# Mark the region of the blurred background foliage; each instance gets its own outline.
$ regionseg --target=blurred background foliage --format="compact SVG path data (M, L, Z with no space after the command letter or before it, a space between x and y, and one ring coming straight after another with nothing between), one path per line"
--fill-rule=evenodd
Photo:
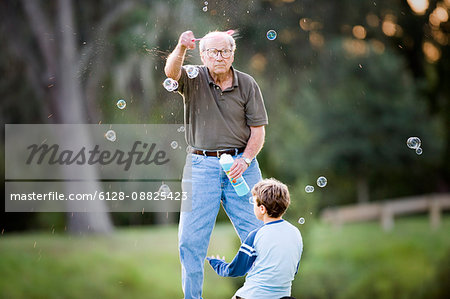
M327 190L316 195L317 208L419 194L449 191L450 173L450 125L449 76L448 22L449 1L412 0L408 1L290 1L209 1L207 6L203 1L78 1L72 3L75 66L81 89L80 103L85 123L183 123L183 107L179 94L167 92L161 85L165 59L175 46L180 33L189 29L199 38L211 30L237 29L237 47L235 67L254 76L262 89L269 116L266 143L258 158L265 177L277 177L293 188L294 198L305 199L304 185L313 183L320 174L330 179ZM56 58L62 50L60 2L25 1L2 1L2 37L7 42L1 49L1 67L4 74L0 84L4 102L1 108L2 123L65 123L58 107L59 83L54 74L65 61ZM154 216L113 215L116 225L152 223ZM419 136L422 140L424 152L420 157L404 145L409 136ZM189 51L186 63L199 64L198 51ZM128 101L126 110L118 110L114 104L120 97ZM266 38L266 32L271 29L277 31L277 38L271 41Z
M274 177L289 184L293 201L286 218L294 222L302 215L309 225L301 227L306 240L314 240L321 229L314 229L318 213L326 207L388 199L421 194L450 192L450 105L449 0L377 0L373 1L287 0L202 1L186 0L142 0L60 1L5 0L0 2L0 34L3 44L0 50L0 92L2 100L0 116L3 124L22 123L66 123L69 107L61 97L64 81L61 75L67 67L76 71L80 96L77 104L82 112L81 123L183 123L183 107L180 95L167 92L163 87L165 59L174 48L181 33L191 29L198 38L213 30L237 29L237 46L234 67L255 77L261 88L269 117L264 148L258 156L264 177ZM66 229L66 215L55 213L5 213L1 210L0 229L7 231ZM155 213L112 213L111 217L115 226L167 223L163 219L176 224L177 215L159 215ZM343 298L355 298L357 293L371 285L372 276L359 278L358 284L344 290L338 291L339 281L330 277L330 292L339 292ZM422 139L423 154L419 156L406 147L406 138L416 135ZM307 195L303 188L308 184L313 185L320 174L328 178L328 186ZM376 291L366 297L400 298L394 290L383 296L383 288L393 290L381 282ZM198 51L189 52L185 63L200 64ZM437 284L445 278L448 267L435 272ZM331 298L330 293L310 293L305 298ZM125 110L116 109L115 104L121 97L128 102ZM277 38L271 41L266 38L267 30L276 30ZM441 288L432 286L435 280L430 279L429 286L437 295ZM315 281L312 274L309 282L320 285L322 277ZM222 211L217 221L229 221ZM65 58L71 50L72 60Z

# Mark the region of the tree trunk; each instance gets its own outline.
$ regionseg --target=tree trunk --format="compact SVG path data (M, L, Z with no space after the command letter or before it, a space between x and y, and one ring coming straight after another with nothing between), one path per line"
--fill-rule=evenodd
M58 64L59 84L59 95L57 103L57 110L61 117L64 123L70 123L81 124L86 122L85 115L87 114L83 110L83 100L81 87L77 73L77 54L74 31L73 12L71 0L58 0L58 23L60 39L58 39L60 52ZM69 213L68 222L69 231L73 233L90 232L95 232L106 233L111 232L113 227L109 216L102 201L95 201L95 212L85 212ZM84 168L75 176L85 180L85 186L86 190L97 190L101 191L101 187L98 181L98 173L90 168ZM91 140L86 127L80 125L80 130L77 130L70 138L75 149L79 144L87 145L90 149ZM67 182L67 192L74 193L81 192L71 182ZM73 202L68 201L69 207Z

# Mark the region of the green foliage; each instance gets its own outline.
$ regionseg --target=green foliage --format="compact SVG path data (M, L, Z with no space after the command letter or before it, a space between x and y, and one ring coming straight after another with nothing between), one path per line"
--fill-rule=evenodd
M439 137L439 128L431 121L423 100L415 87L410 73L406 72L404 63L401 57L389 51L379 54L370 49L367 56L350 56L343 48L346 39L335 39L327 44L325 49L320 52L319 63L301 74L295 87L290 84L289 74L280 74L276 85L272 87L270 94L276 95L276 101L269 99L267 104L270 118L270 123L267 129L267 136L262 163L267 173L288 182L307 181L312 185L320 174L330 178L332 183L327 188L328 197L332 196L331 201L322 196L322 206L332 203L347 203L355 200L355 179L362 177L367 178L372 186L381 186L376 190L375 199L391 198L415 193L432 192L434 181L438 179L431 166L439 164L439 156L443 149ZM411 136L420 136L428 153L419 157L411 150L406 147L406 139ZM414 192L414 184L408 188L400 180L411 181L411 173L415 179L426 178L430 189L418 187ZM393 181L399 181L398 185L388 184ZM416 169L411 172L408 168L412 166ZM421 173L417 176L413 175L416 171Z
M430 298L434 299L443 298L448 298L450 295L450 286L448 283L448 279L450 276L450 250L447 251L446 255L441 259L436 262L434 275L426 280L424 287L417 291L417 298Z
M115 1L74 2L76 49L81 61L87 60L78 74L83 88L83 99L91 123L183 123L183 107L180 95L168 92L160 85L165 78L164 69L165 60L176 44L180 33L191 29L198 38L212 30L237 29L237 50L234 64L236 68L254 76L262 89L269 117L264 148L258 157L264 176L273 176L301 190L304 184L313 184L320 174L329 178L329 185L317 197L317 207L356 202L357 178L363 178L369 187L370 197L374 200L448 190L448 167L450 148L448 96L448 46L440 46L442 58L433 65L425 61L422 47L423 41L432 41L428 17L438 1L431 2L425 16L416 16L405 1L386 1L367 2L315 0L295 1L209 1L207 13L202 10L204 3L190 0L156 1ZM2 107L3 119L9 123L53 122L57 117L49 99L59 80L45 73L46 63L37 42L43 37L35 36L22 4L4 0L1 5L4 24L2 31L11 42L1 50L0 69L9 75L2 78L0 87L5 103ZM387 15L391 16L402 29L393 37L383 34L381 22ZM404 145L409 136L418 136L422 139L424 153L419 157ZM57 6L42 3L43 12L48 16L51 28L58 33ZM363 40L355 40L351 28L356 25L364 26L368 33ZM187 52L186 63L193 64L200 63L197 50ZM124 4L132 4L133 8L112 18L114 10ZM114 104L120 97L128 101L126 110L118 110ZM277 30L278 38L271 42L265 37L269 29ZM357 41L365 45L363 53L352 54ZM379 20L378 25L369 25L368 16ZM44 37L58 42L58 34ZM313 45L314 35L324 42ZM306 20L310 29L300 26L302 20ZM440 29L445 34L447 29L446 22ZM89 47L93 47L93 54L87 56ZM303 213L294 206L292 212Z
M394 231L387 233L382 231L378 223L354 224L344 226L340 229L335 229L322 225L315 225L304 239L304 250L298 276L294 282L293 289L293 296L299 298L413 298L422 293L425 298L442 298L446 297L427 297L431 294L442 294L447 289L445 285L448 262L447 252L450 247L450 240L445 236L450 224L448 217L444 219L444 225L437 231L430 231L427 217L398 219Z
M400 58L388 52L382 55L373 54L367 57L346 58L344 51L340 48L341 44L338 40L338 44L330 49L335 55L322 57L319 69L310 73L312 83L303 87L311 91L304 96L305 102L304 117L308 119L310 131L314 136L308 152L313 153L318 158L310 160L312 168L329 166L342 172L351 172L358 174L381 167L405 167L404 160L408 161L411 156L405 148L406 139L412 134L434 138L433 133L427 125L427 115L423 103L417 96L411 77L404 73L404 68Z
M59 228L55 233L11 234L7 232L0 236L0 250L2 254L0 261L0 274L4 277L0 281L0 298L89 298L97 297L108 298L182 298L179 260L177 245L177 228L173 226L145 229L120 229L112 236L68 236L62 234ZM293 283L293 296L297 298L444 298L448 295L448 270L450 242L447 236L450 228L450 218L444 217L441 229L430 231L428 217L402 218L396 221L394 231L387 233L382 231L378 223L350 224L337 230L306 217L305 225L296 224L302 232L304 249L298 273ZM216 225L212 235L208 255L224 255L227 261L231 261L240 245L232 225ZM204 298L230 298L243 282L242 278L233 279L220 277L206 264L205 269Z
M0 298L152 298L182 298L181 275L177 245L177 228L172 226L163 228L139 230L119 230L112 236L69 236L61 234L61 230L56 230L56 234L46 233L19 235L1 234L0 250L2 254L0 261L0 272L3 278L0 282ZM204 296L208 298L227 298L232 296L233 288L230 283L217 275L210 269L206 268ZM212 237L214 244L210 249L212 253L220 253L230 258L234 253L229 240L235 236L229 226L216 228Z

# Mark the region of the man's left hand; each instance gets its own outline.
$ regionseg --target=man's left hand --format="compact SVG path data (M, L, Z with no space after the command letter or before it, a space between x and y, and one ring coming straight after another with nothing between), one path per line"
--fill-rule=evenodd
M245 162L243 158L238 158L240 159L235 159L235 160L232 166L231 165L229 176L232 178L237 178L241 176L243 176L242 175L248 167L247 163Z

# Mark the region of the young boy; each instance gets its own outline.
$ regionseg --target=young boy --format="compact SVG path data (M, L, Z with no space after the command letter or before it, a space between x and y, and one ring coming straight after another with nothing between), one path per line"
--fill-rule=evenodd
M286 185L272 178L263 180L255 185L252 190L252 200L256 217L265 223L262 227L251 232L245 240L231 263L226 263L223 259L211 257L206 258L214 270L220 275L225 277L243 276L248 272L244 285L236 292L233 298L240 299L276 299L290 296L292 281L298 270L303 246L301 234L297 228L281 218L290 204L290 195Z

